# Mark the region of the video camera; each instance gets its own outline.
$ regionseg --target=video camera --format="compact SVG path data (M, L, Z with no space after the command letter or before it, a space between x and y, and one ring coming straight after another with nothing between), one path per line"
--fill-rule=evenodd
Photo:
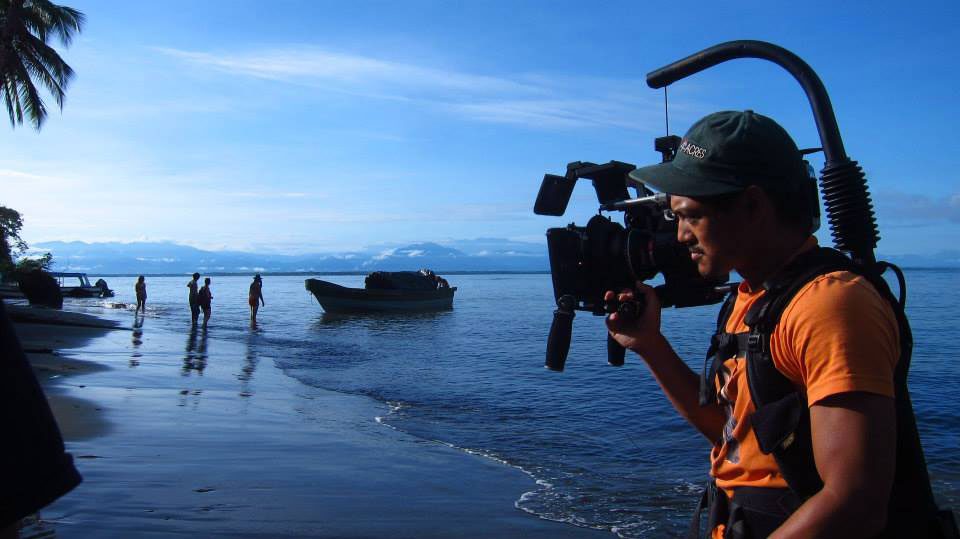
M604 302L604 293L609 290L618 292L662 273L665 283L654 288L662 306L687 307L721 302L732 285L702 278L686 247L677 241L677 223L670 211L668 195L655 193L627 176L636 166L615 160L601 165L577 161L568 164L565 176L545 174L534 208L537 215L563 216L577 179L591 179L600 205L598 215L591 218L584 228L572 223L563 228L549 228L546 233L554 292L557 305L548 340L545 366L550 370L563 371L569 347L574 311L581 310L600 316L615 312L627 317L635 317L644 307L637 303ZM665 162L674 159L681 139L675 135L655 139L655 147ZM607 335L608 362L618 367L624 363L625 349ZM623 211L623 226L603 215L604 211ZM635 189L636 197L631 198L627 187Z

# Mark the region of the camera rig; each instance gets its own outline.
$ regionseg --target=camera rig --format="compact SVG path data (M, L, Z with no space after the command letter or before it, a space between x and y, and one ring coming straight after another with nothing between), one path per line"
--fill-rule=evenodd
M628 173L636 168L633 164L615 161L600 165L579 161L568 164L566 176L545 175L535 206L535 212L542 215L563 215L577 179L591 179L602 211L623 211L623 226L599 212L583 228L572 223L562 228L552 228L546 231L552 278L557 306L548 341L546 367L562 372L569 347L574 311L579 310L599 315L615 312L627 317L635 317L643 307L637 302L604 301L606 290L618 291L634 287L636 282L651 279L661 272L665 283L654 288L662 305L683 307L716 303L723 299L731 285L706 280L699 275L686 247L677 241L677 224L669 210L668 195L653 193L641 183L629 179ZM608 335L607 346L609 363L618 366L624 363L625 349ZM671 159L676 149L677 137L662 137L664 161ZM636 197L629 197L628 185L636 190Z
M623 226L598 213L583 228L572 224L546 231L556 306L548 340L545 367L562 372L569 349L574 311L579 310L601 315L617 311L628 317L637 313L640 305L603 301L606 290L618 291L662 273L664 284L654 288L663 306L687 307L720 302L734 284L706 280L699 275L685 247L677 242L677 225L669 211L668 196L654 193L626 175L636 167L616 160L600 165L578 161L568 164L565 176L545 174L533 211L539 215L563 216L577 179L591 179L602 211L624 211ZM658 89L723 62L738 58L766 59L786 69L802 86L811 105L826 161L820 177L820 189L836 249L849 253L854 261L869 270L879 273L892 265L876 262L873 251L880 240L863 170L846 155L829 97L816 73L797 55L770 43L744 40L719 44L647 74L647 85ZM655 148L666 162L674 157L681 138L670 135L655 139ZM625 350L608 335L608 362L613 365L623 365ZM897 269L902 305L905 288L902 274ZM627 187L636 189L636 196L631 198ZM815 185L811 197L816 199Z

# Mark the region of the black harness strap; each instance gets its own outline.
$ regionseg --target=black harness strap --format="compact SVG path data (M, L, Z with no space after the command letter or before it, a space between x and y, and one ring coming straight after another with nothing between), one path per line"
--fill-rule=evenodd
M712 337L704 362L704 367L701 373L699 393L699 405L703 407L716 400L717 395L714 381L721 365L728 358L733 356L737 351L738 342L733 335L726 333L725 328L726 322L730 315L737 298L737 291L735 287L728 295L719 312L716 331Z
M788 488L738 487L732 499L728 498L725 492L716 486L715 482L710 482L704 490L699 501L687 534L687 539L698 539L701 534L701 514L704 509L708 510L706 525L707 535L720 524L724 525L724 537L728 539L748 539L770 536L801 504L801 500Z

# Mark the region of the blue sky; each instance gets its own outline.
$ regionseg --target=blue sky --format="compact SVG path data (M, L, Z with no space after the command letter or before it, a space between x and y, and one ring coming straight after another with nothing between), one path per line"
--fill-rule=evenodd
M882 238L879 252L928 254L954 247L960 231L960 187L954 143L960 108L955 97L960 71L959 2L846 2L571 2L551 1L402 2L172 1L163 3L75 0L68 4L86 13L89 23L73 46L60 52L77 73L62 112L54 110L43 129L0 127L0 204L22 211L26 241L67 240L104 241L165 240L206 248L288 253L346 251L372 245L492 237L542 242L546 227L586 221L597 209L589 184L580 185L564 218L533 216L531 207L544 172L562 173L568 161L654 163L653 138L664 133L663 95L643 83L647 72L716 43L736 39L770 40L799 54L819 73L831 95L848 154L865 168L877 210ZM820 146L809 107L799 86L779 67L757 60L739 59L670 86L670 127L680 135L697 118L717 110L750 108L779 120L803 147Z

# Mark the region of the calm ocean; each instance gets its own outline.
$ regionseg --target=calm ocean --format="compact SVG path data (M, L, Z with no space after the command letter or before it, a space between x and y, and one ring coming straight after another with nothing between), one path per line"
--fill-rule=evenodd
M246 295L250 277L212 277L213 307L209 338L243 342L263 361L270 359L289 376L311 386L368 397L382 404L381 424L519 468L536 480L536 489L516 493L517 507L543 518L614 531L624 537L681 535L706 477L708 444L676 415L641 362L630 355L624 368L607 366L603 319L578 312L566 372L557 374L543 369L545 344L553 309L550 275L447 275L451 285L459 287L452 311L416 315L326 316L297 276L264 276L265 307L261 309L258 329L249 329ZM910 383L934 487L941 503L956 509L960 498L960 469L956 452L960 444L960 413L955 392L960 385L960 316L960 270L907 270L908 310L916 341ZM189 323L185 277L147 277L149 300L144 332L155 328L186 333ZM678 352L698 372L716 314L716 306L665 311L663 326ZM118 295L106 300L68 300L67 305L131 324L134 277L109 277L108 282ZM363 276L327 276L328 280L347 286L362 286Z

